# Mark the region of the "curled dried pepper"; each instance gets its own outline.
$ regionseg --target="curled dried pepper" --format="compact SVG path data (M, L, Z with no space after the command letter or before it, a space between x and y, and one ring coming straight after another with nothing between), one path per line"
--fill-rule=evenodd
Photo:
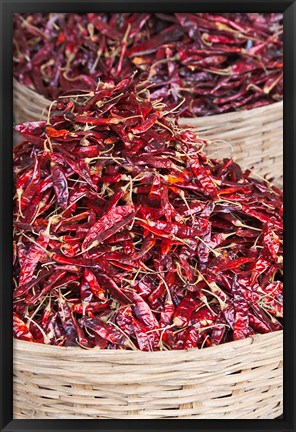
M30 281L33 275L35 269L49 242L49 237L46 232L41 232L36 242L37 243L32 244L29 250L27 255L24 260L22 268L20 274L19 282L19 286L23 285Z
M120 206L115 208L96 222L89 231L82 244L83 250L85 251L92 247L97 245L115 233L130 222L134 216L134 206L130 205Z
M183 299L177 307L174 315L173 322L177 327L184 327L188 325L191 315L197 306L196 300L193 298L189 296L188 296Z
M20 318L16 312L13 312L13 330L14 336L18 339L24 340L27 341L33 341L33 337L28 328L21 318Z
M80 324L96 333L101 337L105 339L113 344L118 345L128 346L129 342L125 335L110 324L108 324L101 320L97 318L90 318L82 317L80 320Z
M67 182L67 180L64 173L61 169L60 167L53 163L51 165L51 171L53 183L54 190L57 198L57 201L60 207L64 210L66 209L68 204L69 194Z

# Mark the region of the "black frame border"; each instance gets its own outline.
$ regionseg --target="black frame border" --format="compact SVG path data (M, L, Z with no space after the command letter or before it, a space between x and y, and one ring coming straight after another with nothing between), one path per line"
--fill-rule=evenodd
M295 55L296 37L296 0L249 0L245 2L237 0L187 0L183 2L176 0L151 0L147 2L136 0L111 0L107 1L91 0L85 2L77 0L56 1L44 0L19 1L15 0L0 0L1 28L1 53L0 98L1 132L0 155L0 207L1 211L0 238L0 291L0 359L1 363L0 376L1 389L0 406L0 430L4 432L21 431L88 431L92 430L111 431L143 431L178 430L189 431L197 429L201 431L246 431L250 430L261 431L296 431L296 426L294 406L295 402L295 326L296 307L294 294L296 261L293 245L296 245L294 223L296 215L295 196L296 196L294 167L296 163L294 146L295 140L295 87L296 65ZM226 12L284 12L284 227L284 266L285 270L284 283L285 302L284 359L284 412L282 420L129 420L13 420L13 378L12 316L12 298L10 289L12 277L12 199L12 121L12 13L17 12L53 12L61 12L119 12L140 12L144 11L159 12L191 12L195 11Z

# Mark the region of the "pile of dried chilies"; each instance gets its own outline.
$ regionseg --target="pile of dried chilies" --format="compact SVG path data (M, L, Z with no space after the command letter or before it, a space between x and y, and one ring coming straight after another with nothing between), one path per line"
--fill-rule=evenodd
M130 76L135 70L145 72L149 81L152 101L162 99L170 109L180 104L178 114L185 117L203 116L253 108L266 105L282 99L283 93L283 34L282 13L227 13L221 14L199 13L178 13L172 14L148 13L52 14L14 14L14 75L22 84L32 87L40 94L52 101L67 90L86 89L95 90L98 78L104 82L115 83Z
M282 192L265 181L257 180L230 159L220 161L207 158L202 151L204 142L189 130L179 129L164 109L148 99L144 82L130 78L114 86L101 83L92 93L61 97L51 108L47 121L17 125L16 130L26 139L14 149L15 197L14 202L14 334L16 338L48 344L68 346L79 344L83 348L157 350L205 347L281 329L283 312L282 275L283 266L282 233Z

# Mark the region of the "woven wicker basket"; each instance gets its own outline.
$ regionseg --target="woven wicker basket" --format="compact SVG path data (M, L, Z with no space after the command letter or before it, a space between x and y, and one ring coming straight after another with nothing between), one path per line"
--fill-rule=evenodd
M14 120L16 124L22 123L28 121L37 121L47 118L46 114L48 106L50 105L51 101L40 95L35 91L21 84L15 79L13 79L13 102Z
M15 340L14 351L14 418L63 419L93 418L104 419L116 418L145 419L163 418L204 419L272 419L282 414L282 332L280 331L201 350L152 352L83 350L79 348L53 347ZM198 127L199 135L211 140L206 150L209 155L219 158L233 156L244 168L255 164L255 170L259 175L270 174L276 179L275 183L281 186L282 172L282 102L270 106L243 112L182 121ZM15 81L14 104L16 122L45 118L48 101ZM229 143L216 141L222 137Z
M249 110L191 119L180 119L179 124L182 126L188 125L196 129L200 137L210 141L208 145L204 150L208 155L218 159L231 156L239 164L244 168L254 167L254 172L269 179L274 179L273 183L282 188L283 180L283 101L269 105Z
M273 419L282 414L282 371L282 330L201 350L195 349L184 351L167 351L147 353L139 351L86 350L72 347L55 347L16 340L14 346L14 419L156 419L160 418L177 419Z
M204 150L210 156L220 158L231 157L244 168L254 167L254 172L261 176L267 175L267 179L273 179L274 184L281 187L283 179L283 102L277 102L271 105L250 110L192 119L180 119L180 125L189 125L196 128L200 137L211 141ZM46 119L46 112L50 102L42 96L14 80L14 115L16 123L20 123L24 121Z

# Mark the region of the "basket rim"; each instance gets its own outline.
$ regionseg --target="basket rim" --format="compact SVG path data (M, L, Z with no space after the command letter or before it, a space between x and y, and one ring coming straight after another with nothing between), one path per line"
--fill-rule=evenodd
M147 352L139 350L104 350L96 347L89 349L83 349L79 347L68 347L52 345L47 345L34 342L25 341L13 338L13 349L20 352L39 353L52 355L56 354L61 357L70 356L73 360L73 355L84 357L102 357L107 359L109 357L115 357L120 360L120 356L129 356L134 359L136 357L140 359L151 358L152 357L156 359L164 356L171 357L173 352L175 360L190 358L198 353L198 356L201 356L211 354L213 355L217 352L229 351L233 350L235 351L254 344L274 339L281 339L283 336L283 329L263 334L256 334L244 339L229 342L219 345L205 348L207 349L192 348L184 350L179 350L157 351Z
M257 115L259 116L269 110L283 110L283 100L280 101L277 101L267 105L246 110L239 110L226 113L215 114L210 116L182 117L182 116L178 119L182 122L182 126L186 126L186 121L188 121L188 124L195 123L199 121L205 120L210 121L211 118L217 118L223 122L233 121L235 117L241 119Z
M269 110L276 109L283 109L283 99L260 107L252 108L247 110L243 109L226 113L215 114L208 116L184 117L180 116L179 120L183 123L188 120L195 121L202 119L218 118L222 121L225 122L234 118L235 117L247 117L253 113L260 115L260 113L264 112L269 109ZM29 87L21 83L13 76L13 83L15 87L20 89L24 92L27 91L33 97L37 97L39 102L46 103L49 105L57 100L58 98L51 100L46 98L42 95L37 92L33 87Z

